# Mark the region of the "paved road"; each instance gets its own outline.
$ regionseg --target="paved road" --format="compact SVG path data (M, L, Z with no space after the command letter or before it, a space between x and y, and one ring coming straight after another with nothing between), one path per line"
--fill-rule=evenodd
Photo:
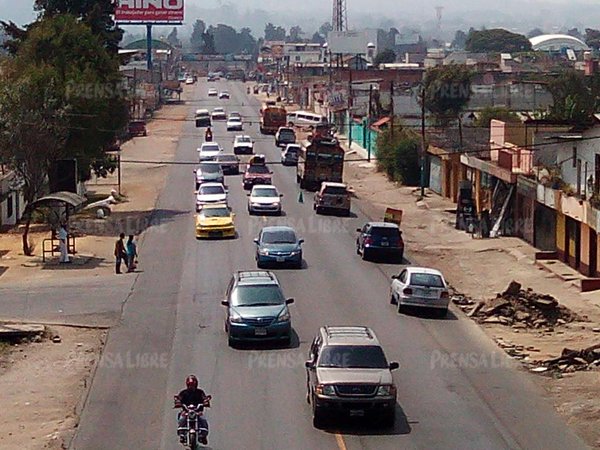
M362 262L354 252L354 230L367 219L355 204L355 218L315 217L307 195L301 205L292 168L274 166L274 182L284 194L284 218L249 218L246 212L246 197L238 177L229 178L231 203L237 215L238 240L197 242L193 233L193 179L191 166L174 165L158 207L188 213L148 230L143 250L145 267L128 299L120 325L111 332L74 444L74 449L177 448L172 396L183 387L185 375L196 372L204 388L215 397L208 417L211 423L211 448L226 450L251 449L491 449L577 449L586 447L563 423L524 373L514 367L472 322L451 314L445 321L396 314L388 303L389 278L400 266ZM323 325L363 324L374 328L392 361L399 361L402 367L393 374L398 387L397 423L391 431L341 423L336 430L314 430L305 396L304 361L312 336ZM291 310L296 338L289 349L229 349L223 330L223 312L220 302L232 271L255 267L252 240L264 224L285 222L294 225L305 239L305 269L277 271L287 296L297 299ZM228 102L206 99L206 83L196 86L199 101L190 106L190 119L195 108L225 104L228 111L237 110L254 123L245 130L256 138L256 149L273 161L279 158L271 138L257 135L258 104L247 97L242 83L221 82L217 86L228 86L233 95ZM186 126L175 160L194 160L200 138L192 123ZM215 126L215 139L228 148L233 139L221 123Z

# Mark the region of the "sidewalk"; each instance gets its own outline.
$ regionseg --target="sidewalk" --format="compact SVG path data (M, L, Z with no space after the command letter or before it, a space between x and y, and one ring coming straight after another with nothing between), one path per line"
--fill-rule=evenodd
M112 206L112 214L104 219L96 219L88 210L75 215L71 218L71 231L76 232L76 255L71 255L73 265L58 265L58 255L43 264L42 259L42 241L51 234L46 227L36 226L30 236L30 241L35 245L34 256L26 257L22 252L21 231L17 229L0 235L0 282L4 284L24 281L31 282L55 278L57 273L64 279L82 276L82 271L88 276L112 275L114 268L113 247L119 232L139 234L151 225L150 216L164 184L168 168L167 164L138 164L122 162L122 183L121 192L126 201ZM148 137L136 137L122 145L122 161L150 160L169 161L173 159L181 133L189 112L189 105L183 103L174 105L164 105L147 125ZM116 172L105 179L93 179L85 184L89 195L105 198L118 188ZM196 85L184 87L182 100L187 100ZM143 244L143 234L139 243Z
M495 239L473 239L470 234L454 229L456 204L428 190L424 199L420 200L420 189L401 186L387 180L384 174L377 172L375 162L348 162L345 168L345 181L354 191L358 200L355 204L374 220L382 220L386 206L403 210L402 231L411 264L433 267L441 270L455 290L476 300L493 298L514 280L538 293L552 295L562 304L582 316L582 321L563 325L558 329L519 329L499 324L486 324L481 326L491 338L532 349L524 361L542 360L559 356L565 347L580 349L599 343L600 299L598 292L582 293L570 280L564 281L535 263L536 249L518 238L506 237ZM600 370L564 374L561 380L532 375L535 381L544 386L561 414L590 445L600 447L600 430L597 426L600 420ZM353 144L351 151L360 156L367 155L364 150Z

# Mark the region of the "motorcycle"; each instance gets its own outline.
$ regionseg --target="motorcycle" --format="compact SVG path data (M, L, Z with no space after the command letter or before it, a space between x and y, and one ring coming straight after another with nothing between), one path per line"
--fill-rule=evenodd
M201 427L200 418L204 417L204 408L210 407L211 396L207 396L207 397L203 404L197 405L184 405L179 402L179 398L175 395L175 407L178 407L182 409L181 416L185 418L185 427L177 429L185 438L182 443L185 448L189 448L191 450L196 450L200 446L202 436L208 436L208 429Z
M247 94L250 94L251 92L251 90L249 86L247 89Z
M205 142L212 142L213 138L212 132L208 131L206 131L205 136Z

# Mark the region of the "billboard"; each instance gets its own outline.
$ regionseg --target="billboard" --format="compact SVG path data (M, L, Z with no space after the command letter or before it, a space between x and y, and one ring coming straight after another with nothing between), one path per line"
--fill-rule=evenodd
M118 0L115 15L116 22L120 23L127 22L150 23L181 23L184 19L184 0Z
M344 32L332 31L328 33L327 41L328 45L328 50L335 54L350 54L354 55L359 54L367 54L367 46L369 42L369 35L364 31L348 31Z

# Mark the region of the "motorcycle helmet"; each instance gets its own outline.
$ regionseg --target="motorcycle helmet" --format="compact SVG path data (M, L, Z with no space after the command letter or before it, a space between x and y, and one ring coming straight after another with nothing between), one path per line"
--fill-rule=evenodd
M194 375L189 375L186 379L186 385L188 389L194 388L192 389L197 389L198 385L198 380L196 376Z

